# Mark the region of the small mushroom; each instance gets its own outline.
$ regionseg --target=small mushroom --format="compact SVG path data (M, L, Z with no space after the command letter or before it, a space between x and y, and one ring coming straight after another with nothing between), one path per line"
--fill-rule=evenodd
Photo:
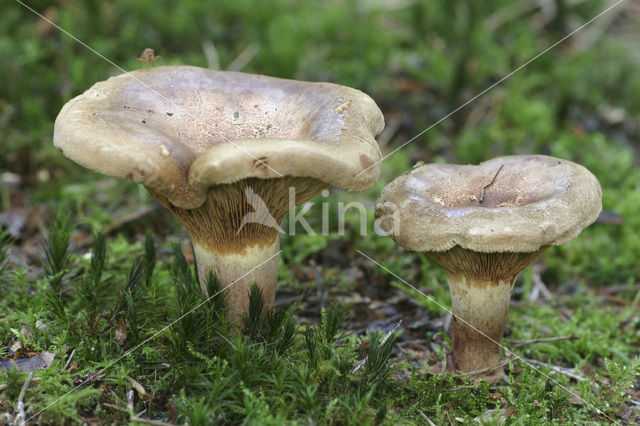
M223 286L227 286L228 316L233 323L239 323L248 306L248 287L255 281L262 291L267 309L273 306L279 265L279 224L293 206L305 202L332 185L348 191L364 191L374 184L380 173L380 150L374 138L384 127L384 118L372 98L357 90L329 83L311 83L241 73L216 71L188 66L170 66L140 70L120 75L98 83L64 105L55 122L54 145L67 157L85 167L108 175L125 178L141 183L184 224L192 239L202 288L206 292L205 283L211 270L215 273ZM295 189L295 199L290 199L290 188Z
M385 218L384 227L396 242L407 249L425 253L437 261L447 273L452 304L452 350L456 368L465 373L480 372L476 377L493 382L500 380L504 373L499 366L501 355L501 342L507 318L510 298L517 275L549 246L565 244L575 238L586 227L596 220L601 209L601 188L596 178L586 168L571 162L547 156L532 155L499 157L476 165L431 164L419 167L396 179L384 188L376 206L376 217Z

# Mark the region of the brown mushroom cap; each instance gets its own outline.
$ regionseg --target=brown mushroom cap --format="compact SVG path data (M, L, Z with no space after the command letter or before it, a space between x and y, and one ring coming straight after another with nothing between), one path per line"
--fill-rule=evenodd
M388 216L390 221L392 210L397 207L399 222L395 224L396 233L389 235L406 249L424 252L442 252L457 246L477 252L490 253L504 252L525 253L536 252L549 245L561 245L573 239L586 227L595 221L601 210L601 189L596 177L585 168L572 162L548 156L526 155L500 157L475 165L432 164L419 167L396 179L384 188L376 206L376 216ZM387 223L385 229L394 229L393 224Z
M143 184L178 208L192 209L203 205L210 186L235 182L247 178L308 177L348 191L362 191L371 186L379 176L381 154L374 138L384 127L383 116L371 98L358 90L328 83L309 83L241 73L217 71L187 66L170 66L150 68L120 75L98 83L63 107L55 122L54 143L66 156L85 167L113 176L127 178Z

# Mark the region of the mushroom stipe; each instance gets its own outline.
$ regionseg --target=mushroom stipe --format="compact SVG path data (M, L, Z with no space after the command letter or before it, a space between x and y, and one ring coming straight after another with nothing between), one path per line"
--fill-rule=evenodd
M288 195L290 188L294 188L296 204L302 203L313 197L329 186L314 178L288 178L265 179L251 178L229 184L216 185L210 188L206 201L200 207L193 209L185 209L174 206L165 198L151 190L152 195L174 214L186 228L193 242L198 271L211 271L223 283L234 283L225 290L225 298L228 303L227 315L231 318L241 318L248 309L248 295L251 285L255 282L261 290L264 299L272 306L275 299L279 260L279 256L274 256L279 250L279 225L290 208ZM260 204L250 205L248 194L261 200ZM248 222L244 221L247 215L255 214L256 221ZM201 281L202 291L207 294L206 283ZM273 226L266 225L269 218L274 219ZM263 265L254 270L250 270L257 265Z
M290 203L289 190L295 195L295 204L304 203L329 187L326 183L313 178L286 177L269 179L249 178L234 183L212 186L209 190L205 202L197 208L187 209L175 206L167 199L150 188L146 189L177 217L188 231L193 242L208 250L223 254L233 254L244 255L247 247L269 245L280 236L277 228L265 224L270 215L278 226L292 207ZM251 205L249 196L260 200L260 205L266 210L256 211L256 204ZM243 223L243 219L253 213L258 213L255 221Z
M501 348L499 344L506 324L510 297L518 274L549 247L545 246L536 251L529 253L481 253L456 246L446 252L425 252L438 262L446 272L450 289L452 308L454 313L451 330L453 359L457 368L465 372L490 368L486 375L478 376L487 381L495 381L501 379L501 370L489 367L499 364L501 357Z

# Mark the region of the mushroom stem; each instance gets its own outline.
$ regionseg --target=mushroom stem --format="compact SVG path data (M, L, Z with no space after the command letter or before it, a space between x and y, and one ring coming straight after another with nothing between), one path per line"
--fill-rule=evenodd
M503 377L503 370L499 367L501 356L501 348L499 344L502 338L507 319L511 294L515 279L493 281L473 280L461 275L448 274L453 316L452 329L453 356L457 369L465 373L470 373L476 371L484 371L476 378L495 383Z
M167 198L148 188L151 194L177 217L189 232L194 249L201 287L206 295L206 282L211 271L215 274L224 291L227 308L227 317L232 324L239 326L249 306L249 293L251 285L255 282L262 292L265 313L273 308L279 263L279 225L289 210L296 204L301 204L321 192L327 185L317 179L304 177L296 178L287 177L271 179L250 178L227 184L214 185L208 188L207 197L202 205L194 208L175 207Z
M279 238L275 238L272 244L249 246L244 253L220 253L194 242L194 250L201 287L204 293L207 294L206 284L211 271L215 274L219 282L225 298L227 307L227 317L232 324L240 325L244 315L248 312L250 287L253 283L257 284L262 293L265 312L271 310L274 306L279 263Z
M448 278L454 317L452 325L453 356L457 369L466 373L472 373L481 370L481 374L469 374L475 378L497 383L503 376L503 371L498 366L501 356L501 341L508 314L510 298L514 284L519 273L548 247L543 245L538 251L521 253L508 252L482 253L456 246L447 251L426 253L445 269Z

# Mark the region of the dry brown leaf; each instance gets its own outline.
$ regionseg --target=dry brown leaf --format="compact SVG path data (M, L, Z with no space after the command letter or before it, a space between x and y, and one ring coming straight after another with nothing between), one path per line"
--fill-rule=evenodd
M32 371L38 369L51 367L50 366L55 357L55 354L45 351L30 357L12 359L5 361L0 361L0 369L17 369L23 371Z
M130 377L128 377L128 379L132 386L138 394L141 400L148 400L153 399L153 395L149 394L145 389L141 383Z
M120 319L117 326L116 331L116 340L120 346L124 345L126 341L128 336L126 327L125 323L123 319Z
M584 403L581 397L581 396L580 392L576 390L572 390L570 395L568 399L569 403L573 404L574 405L583 405Z

